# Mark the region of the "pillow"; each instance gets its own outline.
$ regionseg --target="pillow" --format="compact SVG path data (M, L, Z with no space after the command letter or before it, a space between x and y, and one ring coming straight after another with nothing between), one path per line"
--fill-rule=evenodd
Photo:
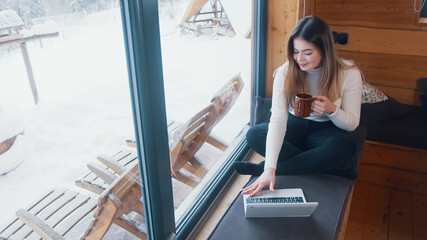
M420 95L420 99L423 109L426 115L427 113L427 78L420 78L422 79L418 79L418 83L420 87L423 94Z
M255 125L258 124L266 122L270 121L269 120L271 115L271 111L272 99L270 98L265 98L258 96L256 97L255 112L255 117L254 121Z
M394 98L388 97L388 100L382 102L370 103L365 103L361 105L361 110L360 125L370 125L381 122L387 120L399 117L408 113L410 111L407 107L396 100Z
M386 101L388 98L386 94L385 94L374 86L365 82L364 81L362 88L362 104L365 103L375 103L383 101Z
M418 79L418 83L420 87L420 88L424 95L427 95L427 78L420 78L422 79Z

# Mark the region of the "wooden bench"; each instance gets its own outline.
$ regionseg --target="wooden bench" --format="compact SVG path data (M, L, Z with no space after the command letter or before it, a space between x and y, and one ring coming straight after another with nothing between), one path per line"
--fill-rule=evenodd
M349 179L325 174L314 174L310 175L294 175L278 176L276 180L276 189L283 188L302 188L308 201L319 201L319 206L310 218L274 218L246 219L243 212L243 204L240 193L211 235L209 239L225 239L225 237L236 239L281 239L285 237L290 237L296 239L342 239L345 234L346 224L349 212L352 196L354 181ZM362 154L367 132L367 126L360 126L348 135L356 142L356 153L349 163L350 166L357 168ZM255 125L269 120L271 104L271 99L258 97L256 100L255 115ZM232 222L239 222L239 224L232 224Z

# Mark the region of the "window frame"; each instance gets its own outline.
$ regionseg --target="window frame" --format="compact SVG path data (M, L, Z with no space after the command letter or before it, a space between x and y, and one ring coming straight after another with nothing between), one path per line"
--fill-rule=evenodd
M157 0L121 0L120 2L128 72L136 142L140 173L142 191L148 239L173 239L176 231L175 226L173 201L168 142L166 113L163 80L158 10Z
M234 148L224 163L223 168L207 186L205 191L179 223L175 224L167 129L161 50L158 8L158 0L120 0L120 4L131 98L134 124L142 187L145 216L148 235L148 239L185 239L194 237L209 216L211 211L219 201L226 188L237 175L231 166L234 160L246 160L250 157L252 152L246 143L245 134L250 125L244 126L241 132L234 142ZM265 71L267 19L267 0L253 0L253 10L252 69L252 99L250 123L252 125L256 96L265 96Z

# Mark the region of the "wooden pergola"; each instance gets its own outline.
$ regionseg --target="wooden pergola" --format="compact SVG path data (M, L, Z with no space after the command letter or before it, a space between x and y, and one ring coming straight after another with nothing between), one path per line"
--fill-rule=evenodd
M30 60L27 48L26 42L47 38L57 37L59 34L58 32L48 33L34 34L27 37L18 30L24 25L24 23L17 13L12 10L5 10L0 12L0 47L4 47L19 44L25 65L28 77L29 82L33 96L34 101L37 105L38 101L38 94Z
M204 28L213 28L215 32L224 35L234 36L235 32L222 5L220 0L191 0L188 5L186 10L180 23L180 26L198 33ZM204 6L209 2L211 10L209 11L203 11Z

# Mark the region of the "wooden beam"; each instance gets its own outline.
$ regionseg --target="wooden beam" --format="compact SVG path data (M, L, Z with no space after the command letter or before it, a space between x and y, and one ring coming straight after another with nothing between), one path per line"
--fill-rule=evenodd
M337 50L356 51L374 53L386 54L409 55L427 57L427 32L418 31L400 30L381 29L360 27L346 27L335 25L331 25L332 31L347 33L349 33L348 44L344 45L336 45Z
M21 42L20 45L21 50L23 58L25 65L28 78L30 86L35 104L39 103L38 102L38 93L32 69L31 63L29 57L28 51L27 49L26 42Z
M266 77L266 97L272 97L273 76L273 72L281 65L287 61L287 41L292 31L298 20L299 15L300 0L289 0L285 1L281 0L268 0L268 23L267 36Z
M387 86L391 86L412 89L420 89L417 85L417 80L427 76L427 58L418 56L401 55L377 53L371 53L339 50L337 54L346 59L353 59L362 72L365 77L365 80L369 83Z
M392 188L424 194L427 194L427 185L426 178L427 174L387 167L375 165L367 164L361 164L359 167L359 176L358 181L361 181L374 184Z
M330 24L336 25L353 26L361 26L383 28L406 29L419 30L421 26L415 24L419 13L414 12L414 0L401 0L397 1L381 0L356 0L358 1L350 0L316 0L316 16L320 17Z
M3 47L18 44L31 41L47 38L59 37L59 33L57 32L54 33L38 34L27 37L22 38L14 39L9 40L0 42L0 47Z
M421 102L420 98L419 98L422 93L421 90L417 90L404 88L374 84L376 87L388 95L394 98L399 101L399 102L404 104L421 106Z
M427 151L425 150L411 148L388 144L385 144L372 141L366 141L363 153L360 164L362 165L373 164L380 165L386 167L396 168L406 170L422 173L427 173Z
M298 19L300 19L304 17L304 16L315 15L316 5L316 0L301 0L303 1L299 1L299 15Z

